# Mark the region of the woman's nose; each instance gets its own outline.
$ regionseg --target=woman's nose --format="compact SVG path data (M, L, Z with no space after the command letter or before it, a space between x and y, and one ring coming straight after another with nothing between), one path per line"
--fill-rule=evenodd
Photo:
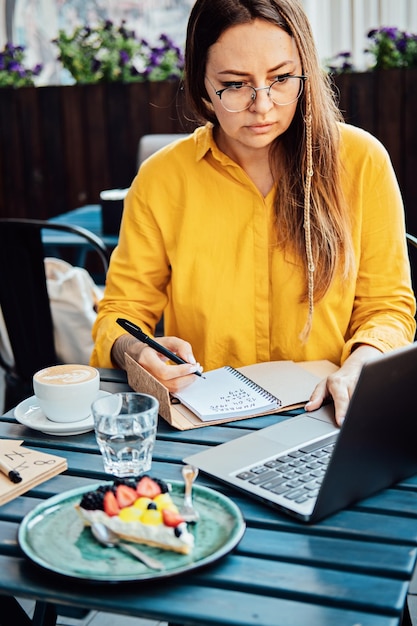
M262 112L266 112L270 110L274 105L274 104L269 94L269 87L263 87L256 90L256 96L253 102L249 108L253 111Z

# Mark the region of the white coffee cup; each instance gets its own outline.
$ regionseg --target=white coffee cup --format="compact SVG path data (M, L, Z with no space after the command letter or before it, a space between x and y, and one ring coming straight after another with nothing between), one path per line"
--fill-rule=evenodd
M87 418L91 413L91 404L96 398L100 384L99 370L91 366L76 364L64 364L45 368L35 373L33 377L33 384L34 392L40 407L47 418L52 421L66 423L79 421Z

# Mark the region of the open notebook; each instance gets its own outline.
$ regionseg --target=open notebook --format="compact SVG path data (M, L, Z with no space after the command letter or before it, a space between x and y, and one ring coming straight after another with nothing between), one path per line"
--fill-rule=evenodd
M415 391L417 376L417 343L388 353L364 364L341 430L334 425L332 404L315 411L299 415L220 445L209 447L203 451L185 458L184 462L192 464L208 474L236 487L286 513L308 522L316 521L380 490L417 473L415 410Z
M153 395L159 400L159 414L170 424L178 429L183 430L285 411L303 406L322 377L327 373L334 370L335 366L327 361L318 361L303 365L290 361L278 361L254 364L236 369L226 367L204 373L204 378L195 376L195 381L173 398L164 386L129 356L125 355L126 367L129 385L135 390Z

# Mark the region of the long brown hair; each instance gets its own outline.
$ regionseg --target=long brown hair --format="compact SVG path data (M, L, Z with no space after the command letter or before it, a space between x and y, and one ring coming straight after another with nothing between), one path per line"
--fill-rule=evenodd
M204 82L208 50L228 27L251 22L258 18L276 24L295 39L302 65L302 70L308 77L293 120L287 131L276 140L271 152L271 168L278 182L275 202L277 245L291 247L303 262L306 272L306 289L302 300L309 301L310 314L306 335L310 326L314 300L320 299L326 292L338 267L346 278L353 266L353 260L349 214L344 203L340 179L339 146L339 132L338 123L342 118L327 76L321 67L309 22L298 0L197 0L191 12L188 24L185 55L185 88L189 104L201 121L217 122Z

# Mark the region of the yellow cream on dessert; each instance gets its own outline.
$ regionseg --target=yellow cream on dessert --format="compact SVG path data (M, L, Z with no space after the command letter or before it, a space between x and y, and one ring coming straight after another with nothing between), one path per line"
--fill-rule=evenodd
M119 536L129 541L145 544L189 555L194 545L194 536L189 530L186 523L182 518L168 490L168 485L163 481L145 476L135 485L129 481L129 484L108 484L84 495L76 508L87 526L97 522L104 524Z

